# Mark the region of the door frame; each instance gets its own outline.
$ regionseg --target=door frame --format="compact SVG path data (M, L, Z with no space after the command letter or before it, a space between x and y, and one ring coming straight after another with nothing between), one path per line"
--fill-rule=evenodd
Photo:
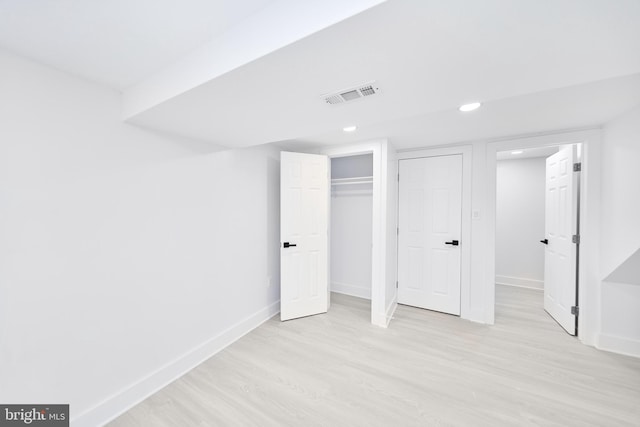
M485 253L486 258L485 271L486 294L485 305L487 323L493 324L495 319L495 269L496 247L495 243L496 227L496 186L497 152L501 151L565 145L566 144L581 144L581 153L580 160L582 164L580 180L579 198L580 222L580 248L578 256L578 303L581 314L578 318L578 338L586 344L594 345L597 326L599 319L598 249L599 235L599 195L601 171L598 160L600 156L600 129L587 129L587 130L563 132L535 136L505 139L487 143L486 148L486 223Z
M387 196L386 190L387 140L382 139L346 145L323 147L319 152L331 158L355 156L365 154L373 154L372 213L372 278L371 301L371 323L381 327L387 327L393 313L388 313L385 304L385 283L387 263L386 256L387 241L385 232L386 228ZM330 263L331 255L329 251L329 278L330 276ZM329 221L329 232L332 225Z
M397 153L397 161L420 158L431 157L437 157L451 155L462 155L462 210L460 245L461 250L460 271L461 276L460 303L460 318L465 319L472 319L471 294L471 234L472 212L472 157L473 147L470 145L460 145L462 146L442 147L403 151ZM398 189L397 194L399 193L399 182L397 182ZM399 209L399 204L396 202L396 208Z

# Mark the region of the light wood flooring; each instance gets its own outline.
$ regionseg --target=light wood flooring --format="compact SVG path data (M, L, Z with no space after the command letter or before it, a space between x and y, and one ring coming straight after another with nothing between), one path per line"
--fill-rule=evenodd
M564 332L542 309L542 292L497 285L496 325L492 326L475 324L456 317L400 305L389 328L383 329L370 325L369 301L337 294L332 294L332 304L328 314L284 322L275 317L184 376L116 419L110 426L358 426L640 426L640 359L611 354L586 346Z

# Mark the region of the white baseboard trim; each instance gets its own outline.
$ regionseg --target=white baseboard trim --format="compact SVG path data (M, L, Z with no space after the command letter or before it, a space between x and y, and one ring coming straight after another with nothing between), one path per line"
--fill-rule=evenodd
M104 401L72 418L70 423L75 427L92 426L100 426L104 425L183 375L259 326L279 312L280 308L280 301L277 301L239 322L175 360L166 364L166 365L104 400Z
M542 280L531 279L515 277L508 276L496 275L496 284L520 287L533 289L544 290L544 281Z
M379 327L386 328L388 325L386 321L386 317L385 314L381 313L372 313L372 317L371 321L372 325L378 326Z
M397 300L397 291L393 299L389 305L386 310L386 320L385 318L386 327L389 327L388 326L391 321L396 310L398 305Z
M596 348L607 351L629 356L640 358L640 340L636 340L627 338L610 335L602 333L598 335L596 342Z
M389 325L398 306L397 299L397 291L393 299L387 307L384 313L381 312L377 313L372 313L372 324L386 329Z
M330 287L331 292L334 292L366 299L371 301L371 288L367 288L359 286L337 282L331 282Z
M493 325L495 323L491 319L487 318L487 314L484 309L480 309L478 308L474 309L470 308L465 309L467 310L461 310L460 318L476 323L483 324Z

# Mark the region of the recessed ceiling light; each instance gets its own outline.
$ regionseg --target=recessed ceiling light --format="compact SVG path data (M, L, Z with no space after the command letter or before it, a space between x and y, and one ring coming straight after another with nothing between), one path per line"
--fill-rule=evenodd
M516 151L511 151L511 154L514 155L518 155L523 153L523 150L514 150Z
M344 127L343 130L345 132L353 132L358 128L355 126L346 126L348 127Z
M481 103L479 102L475 102L473 103L465 104L459 107L459 110L462 112L469 112L478 109L481 105Z

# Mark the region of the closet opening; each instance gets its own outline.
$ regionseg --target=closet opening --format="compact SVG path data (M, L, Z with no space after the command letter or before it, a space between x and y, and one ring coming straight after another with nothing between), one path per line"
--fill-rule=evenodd
M360 297L363 317L369 319L371 310L372 274L372 230L373 208L373 153L331 158L330 245L330 290L333 294L331 298L345 298Z

